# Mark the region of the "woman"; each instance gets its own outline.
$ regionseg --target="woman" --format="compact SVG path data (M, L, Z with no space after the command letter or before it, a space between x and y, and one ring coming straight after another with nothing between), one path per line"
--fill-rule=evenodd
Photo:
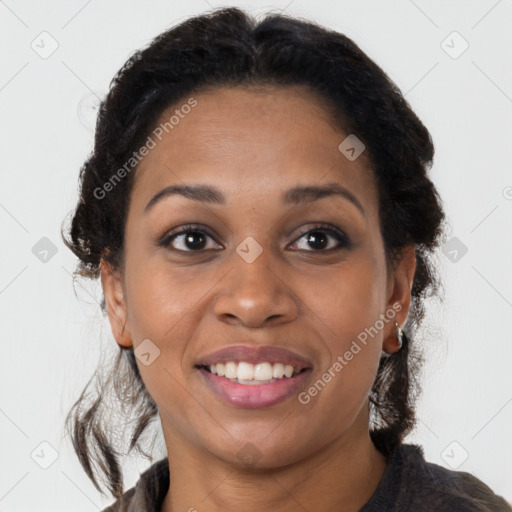
M101 279L110 326L120 350L112 372L92 400L88 387L69 413L68 424L82 466L100 491L102 479L116 501L108 511L244 510L305 511L488 511L512 509L476 477L425 462L421 447L402 443L414 425L415 379L421 363L413 341L423 316L425 298L435 293L438 280L430 255L441 244L444 215L439 196L427 173L434 154L431 136L386 75L347 37L306 22L275 15L258 22L233 7L189 20L159 36L122 67L99 111L94 150L81 171L81 192L67 244L80 259L79 274ZM139 447L144 432L155 416L160 420L168 457L150 466L135 487L124 493L118 434L131 429L129 450ZM111 418L111 393L134 420L123 426Z

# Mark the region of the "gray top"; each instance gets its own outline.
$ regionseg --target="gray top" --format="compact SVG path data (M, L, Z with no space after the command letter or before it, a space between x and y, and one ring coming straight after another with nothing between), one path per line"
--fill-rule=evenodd
M432 463L426 462L422 448L417 445L401 444L391 455L381 481L369 501L361 508L359 512L483 512L512 512L512 507L501 497L494 494L490 488L470 473L453 471ZM121 498L102 512L161 512L161 507L169 486L169 472L168 459L166 458L155 463L142 474L136 486L125 492Z

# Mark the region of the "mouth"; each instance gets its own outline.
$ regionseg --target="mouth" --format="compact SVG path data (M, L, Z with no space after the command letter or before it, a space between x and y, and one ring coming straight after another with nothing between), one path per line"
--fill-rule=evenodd
M208 390L213 392L213 396L220 400L222 404L245 409L261 409L275 405L299 394L301 390L305 389L307 380L312 371L312 368L304 368L297 373L292 373L291 377L274 377L264 380L231 378L212 373L210 369L199 365L198 370L202 379ZM243 361L237 365L244 368Z
M283 401L297 393L307 377L312 371L312 364L306 359L286 349L275 347L252 347L239 346L227 348L214 353L199 361L195 366L201 375L205 384L212 391L225 402L235 406L249 409L267 407Z
M282 379L288 379L293 378L308 370L308 368L298 368L288 364L278 363L273 364L267 361L254 364L243 361L240 362L230 361L226 363L219 363L207 366L198 366L211 374L228 379L229 381L244 385L259 385L270 384Z
M313 371L313 364L309 359L285 348L273 345L263 346L257 346L253 344L226 347L210 354L196 361L195 368L202 377L202 381L213 394L214 398L220 399L223 404L250 409L269 407L298 394Z

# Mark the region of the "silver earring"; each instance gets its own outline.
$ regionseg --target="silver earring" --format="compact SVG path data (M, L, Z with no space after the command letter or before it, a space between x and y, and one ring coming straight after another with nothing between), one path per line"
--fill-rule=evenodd
M397 322L395 322L395 324L397 328L397 337L400 350L402 348L403 340L403 331L401 327L399 326Z
M397 339L399 346L399 351L402 347L403 341L403 329L399 326L397 322L395 320L395 324L397 329L396 334L397 332ZM383 350L381 352L381 357L389 357L393 354L389 354Z

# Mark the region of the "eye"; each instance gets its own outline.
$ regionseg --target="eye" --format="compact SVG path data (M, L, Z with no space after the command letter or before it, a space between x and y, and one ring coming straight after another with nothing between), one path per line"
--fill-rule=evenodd
M329 224L318 224L304 233L289 247L293 250L304 250L308 252L334 252L344 249L348 249L352 246L350 241L343 231ZM188 225L166 234L163 239L159 242L160 246L173 250L183 252L197 252L205 250L213 250L223 249L220 244L216 243L214 238L206 229L196 225Z
M213 237L205 230L196 225L187 225L176 231L166 234L159 244L159 245L173 250L185 252L197 252L202 250L217 249L222 247L215 242L208 247L208 239L214 241Z
M305 250L308 252L331 252L338 251L342 249L349 249L351 246L351 242L344 232L333 226L328 224L318 224L304 233L292 244L291 248L294 250ZM304 242L299 241L304 240Z

